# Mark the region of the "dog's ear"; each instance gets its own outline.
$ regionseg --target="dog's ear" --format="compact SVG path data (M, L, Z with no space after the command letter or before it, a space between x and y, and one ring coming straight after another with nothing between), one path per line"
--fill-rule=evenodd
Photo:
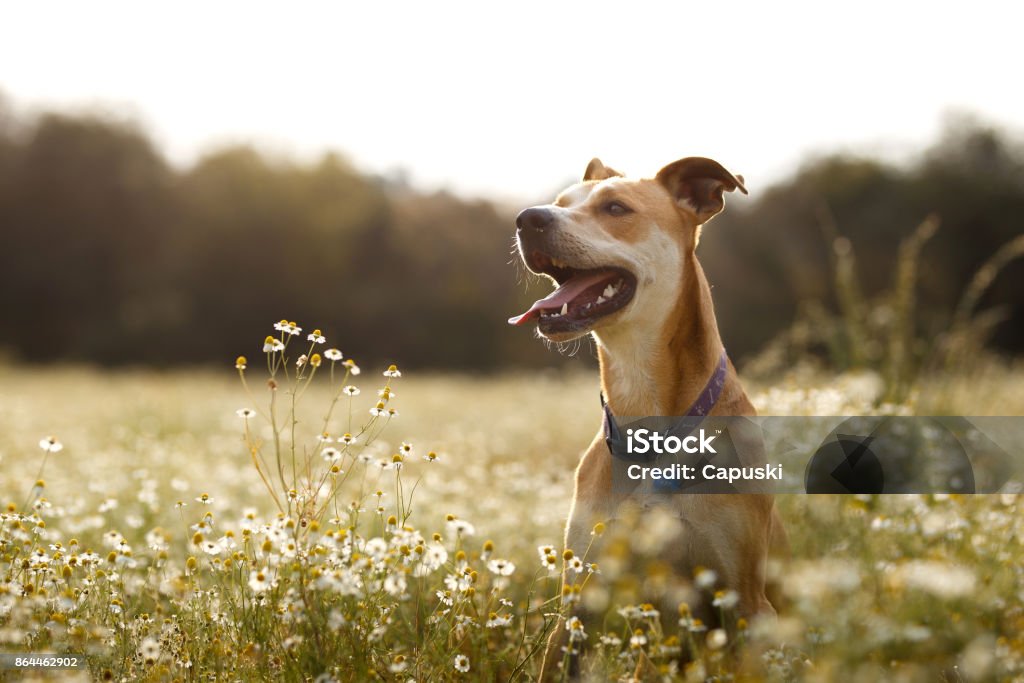
M661 169L655 179L664 186L679 204L684 205L695 213L701 225L723 210L724 206L724 192L738 190L747 195L742 176L734 176L717 162L711 159L702 157L688 157L674 162Z
M613 177L620 177L624 174L604 165L598 158L594 158L589 163L584 173L583 180L584 182L592 180L602 180Z

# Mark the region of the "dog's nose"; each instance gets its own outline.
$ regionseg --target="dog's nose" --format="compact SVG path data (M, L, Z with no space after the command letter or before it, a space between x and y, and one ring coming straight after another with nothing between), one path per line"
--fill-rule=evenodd
M542 232L554 222L554 213L548 209L537 207L531 207L520 212L516 219L516 224L519 231L528 231Z

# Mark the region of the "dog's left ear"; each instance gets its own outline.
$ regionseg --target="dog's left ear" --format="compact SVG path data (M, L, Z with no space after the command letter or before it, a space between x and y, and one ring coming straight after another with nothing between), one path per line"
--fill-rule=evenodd
M699 224L703 224L724 209L724 192L738 190L747 195L742 176L734 176L717 162L711 159L702 157L688 157L674 162L661 169L655 179L664 186L679 204L683 205L696 213Z

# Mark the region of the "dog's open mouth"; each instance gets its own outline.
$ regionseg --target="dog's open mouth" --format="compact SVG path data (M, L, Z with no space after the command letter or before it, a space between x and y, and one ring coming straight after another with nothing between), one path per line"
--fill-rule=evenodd
M616 312L628 304L635 293L636 279L628 270L615 267L588 269L577 269L535 250L527 260L530 270L550 276L558 285L557 289L545 298L537 301L525 313L508 319L509 324L521 325L537 318L541 333L573 332L590 328L598 319Z

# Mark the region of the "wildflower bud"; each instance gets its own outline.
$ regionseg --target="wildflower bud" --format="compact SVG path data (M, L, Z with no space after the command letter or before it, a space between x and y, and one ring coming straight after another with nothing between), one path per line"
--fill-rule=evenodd
M41 479L35 482L35 487L40 489L45 488L45 481Z
M237 356L235 366L237 370L242 370L246 369L247 364L247 360L245 356Z
M61 574L64 579L69 579L72 574L72 570L70 566L64 565L61 571Z
M604 532L606 528L604 522L598 522L593 529L593 534L597 536L601 536Z
M195 570L198 564L198 562L194 556L189 556L186 562L186 566L189 571Z
M456 553L455 558L455 560L458 562L464 561L466 558L466 554L464 551L460 550Z
M407 545L404 545L400 546L399 551L403 556L408 556L412 553Z
M112 551L108 554L107 559L108 563L114 563L116 560L117 555L116 551Z
M272 542L268 539L269 540L265 540L260 549L264 552L269 553L273 548Z
M393 515L392 515L388 517L387 521L387 525L390 526L396 526L397 524L397 518Z
M471 571L469 575L471 582L476 583L478 579L478 573L474 570L472 571Z
M437 456L436 452L432 451L429 451L426 456L428 461L432 461L436 460L438 456Z
M745 618L740 617L737 621L736 625L738 630L742 631L748 629L748 623Z
M420 555L424 554L425 550L425 549L422 544L415 546L414 551L416 553Z
M574 552L570 549L566 549L563 553L563 560L567 561L571 560L574 556Z
M168 558L168 554L166 550L160 550L158 554L158 559L163 560L167 560Z
M453 521L457 518L452 514L447 514L446 517L446 521Z
M442 538L441 534L435 532L432 536L432 540L436 542L441 542Z
M322 362L322 359L319 353L313 353L309 360L311 366L315 368L320 366Z
M728 641L728 637L725 631L721 629L714 629L707 634L706 641L707 647L713 650L718 650L725 646Z
M690 612L690 606L685 602L681 602L678 607L678 612L681 617L689 616Z
M494 544L491 540L487 540L483 545L483 550L488 553L493 552L494 548Z
M475 593L475 588L471 586L469 586L464 592L465 595L470 597L474 595Z
M278 387L278 383L272 378L267 380L267 385L270 390L275 391Z
M403 457L399 454L394 454L392 457L392 462L394 463L398 463L403 462Z

